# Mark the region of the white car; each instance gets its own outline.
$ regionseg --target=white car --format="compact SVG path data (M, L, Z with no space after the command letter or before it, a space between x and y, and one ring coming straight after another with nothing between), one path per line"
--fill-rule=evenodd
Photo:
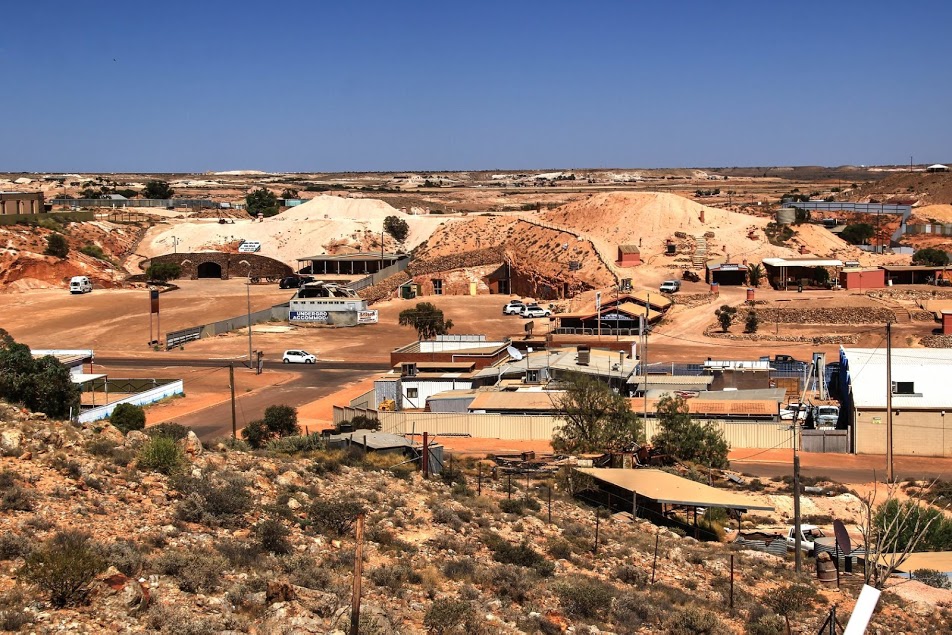
M282 361L286 364L291 363L295 363L314 364L316 361L316 356L303 350L286 350L283 355Z
M532 305L528 305L523 308L520 314L522 318L539 318L551 316L551 311L540 306L534 304Z
M521 313L525 306L524 302L520 300L511 300L504 306L502 311L504 315L517 315Z
M676 280L668 280L661 283L660 288L661 293L674 293L680 290L680 282Z

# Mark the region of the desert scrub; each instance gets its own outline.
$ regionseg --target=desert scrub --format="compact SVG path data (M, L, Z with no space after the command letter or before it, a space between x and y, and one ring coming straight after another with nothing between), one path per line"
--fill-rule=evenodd
M197 549L177 549L164 552L156 559L156 567L160 573L175 577L181 590L192 593L207 592L217 589L221 582L222 575L226 569L228 563L222 556Z
M720 635L730 632L716 614L710 611L690 606L676 610L668 617L667 624L668 632L672 635Z
M100 546L91 540L89 535L79 531L64 531L58 533L40 547L28 555L23 566L18 573L22 579L36 586L49 594L51 603L56 609L81 603L85 600L89 590L89 585L106 566Z
M566 614L577 618L588 619L604 619L611 610L612 603L617 593L616 589L610 584L595 578L577 576L557 583L553 586L553 590Z
M203 479L188 477L176 478L173 485L186 496L176 507L176 516L183 521L209 525L232 526L240 524L245 513L251 508L252 500L251 495L243 478L231 473L224 473L212 479Z
M342 536L350 531L357 519L358 515L364 511L362 505L356 501L343 499L339 500L319 500L313 502L308 511L308 517L315 530L321 533L326 533Z
M142 553L135 543L125 540L119 540L106 547L106 559L108 564L114 567L122 573L130 577L136 576L141 571L144 560Z
M258 524L255 528L255 535L261 550L274 554L282 555L290 553L291 547L288 538L290 532L279 520L273 519L267 519Z
M34 546L32 539L28 536L15 533L11 531L0 532L0 560L10 560L28 555L33 550Z
M439 635L460 632L469 634L479 632L480 625L475 610L469 602L463 600L445 599L440 599L433 602L428 609L424 618L424 627L431 633Z
M419 584L423 581L420 574L407 566L398 564L379 567L371 570L368 577L376 586L385 588L395 594L399 594L406 585L411 584Z
M140 469L149 470L167 475L171 475L179 472L184 468L186 461L184 454L174 439L164 436L155 436L143 445L138 456L138 465Z

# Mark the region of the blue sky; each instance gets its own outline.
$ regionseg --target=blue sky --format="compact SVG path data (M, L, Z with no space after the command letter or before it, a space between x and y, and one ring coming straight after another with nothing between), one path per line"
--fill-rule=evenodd
M560 2L250 2L246 1L60 2L37 0L3 7L0 70L5 79L0 108L0 171L197 171L249 169L276 171L344 171L877 164L952 161L952 73L949 69L949 28L952 24L952 2Z

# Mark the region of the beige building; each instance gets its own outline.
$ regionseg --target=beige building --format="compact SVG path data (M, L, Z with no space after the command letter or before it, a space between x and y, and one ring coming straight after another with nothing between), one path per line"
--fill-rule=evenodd
M949 389L949 374L952 369L952 349L919 349L901 348L892 350L891 372L893 451L895 455L952 456L952 393ZM855 452L859 454L887 454L886 366L885 348L874 349L842 349L848 373L848 389L843 405L849 410L855 442Z
M33 214L39 214L44 212L44 195L40 192L29 193L21 192L0 192L0 215Z

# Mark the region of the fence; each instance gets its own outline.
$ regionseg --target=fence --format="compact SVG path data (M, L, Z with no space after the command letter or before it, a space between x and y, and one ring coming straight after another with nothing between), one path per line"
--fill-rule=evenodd
M802 444L802 451L807 452L834 453L850 453L850 439L848 430L803 430L801 434Z
M49 201L53 205L73 207L98 208L123 208L127 207L142 208L167 208L171 207L202 208L219 208L219 203L208 199L128 199L120 200L104 198L91 199L87 198L65 199L60 198Z
M129 403L135 405L147 405L177 394L184 394L183 380L145 380L155 382L158 386L99 407L83 411L78 417L79 423L86 423L104 419L110 416L117 405L124 403ZM132 381L136 380L111 380L115 382ZM162 381L166 383L159 384Z
M911 205L866 203L826 201L813 201L803 202L785 201L781 206L787 208L798 208L806 210L833 211L840 211L873 214L883 213L892 214L900 214L907 217L911 212Z
M251 325L273 321L287 321L289 317L289 302L251 313L230 318L211 323L191 327L166 333L166 351L187 342L215 336L234 330L248 327L250 318Z
M410 262L410 258L404 258L399 260L395 263L375 273L347 284L346 286L354 291L358 291L374 285L383 280L389 277L405 270Z
M398 435L427 432L435 435L464 436L510 440L549 441L561 422L560 417L546 416L414 412L385 412L362 408L334 406L334 424L348 421L359 415L381 421L381 431ZM738 449L760 449L792 447L792 434L786 427L776 423L758 423L717 420L702 420L712 424L722 432L731 448ZM646 438L651 439L661 430L656 418L648 418L645 422Z

